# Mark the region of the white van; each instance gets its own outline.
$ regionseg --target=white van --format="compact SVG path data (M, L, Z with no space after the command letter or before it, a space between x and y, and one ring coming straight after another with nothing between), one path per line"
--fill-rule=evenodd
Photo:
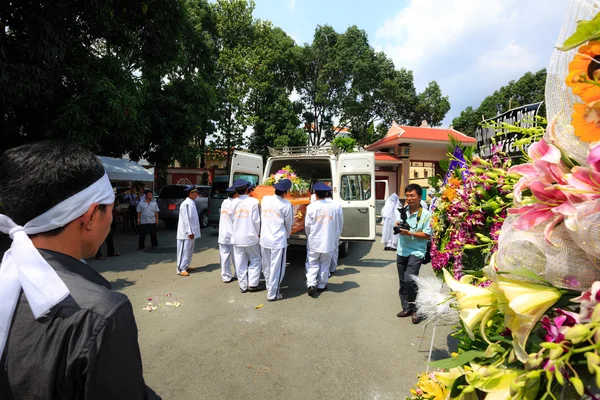
M347 256L349 241L375 241L376 236L375 227L375 195L374 191L375 173L375 167L374 152L342 153L338 154L330 148L298 147L280 149L269 149L271 154L265 165L262 156L245 152L235 151L232 158L230 176L230 186L235 179L245 179L255 184L261 184L268 178L279 170L288 165L302 178L308 181L312 184L319 181L331 181L333 188L333 200L338 202L342 205L344 218L344 225L341 238L340 256ZM291 236L288 242L293 245L306 245L306 236L303 231Z

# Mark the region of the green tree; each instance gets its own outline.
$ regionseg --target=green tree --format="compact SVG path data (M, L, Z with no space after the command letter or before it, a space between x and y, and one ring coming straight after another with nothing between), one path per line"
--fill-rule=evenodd
M218 47L220 51L217 63L217 96L218 106L216 116L217 131L215 145L226 153L229 164L233 150L242 147L245 141L243 135L250 123L246 103L251 87L251 73L257 62L253 52L256 42L256 36L257 32L254 19L252 15L255 5L253 1L239 0L218 0L214 6L218 37Z
M412 121L414 125L420 125L421 121L426 120L430 126L440 126L445 116L451 107L448 96L443 96L441 89L436 81L431 81L424 90L424 91L417 96L417 101L414 114Z
M470 105L464 110L462 111L458 117L454 118L452 122L453 128L466 135L474 137L474 133L478 125L479 121L481 121L481 116L478 116L478 110L474 110Z
M250 138L249 149L254 152L268 157L268 147L280 147L306 145L307 141L307 134L299 127L300 123L299 115L301 111L301 105L290 100L290 96L297 78L297 70L298 48L292 39L279 28L273 28L269 22L258 21L256 25L257 31L257 41L254 51L257 62L251 74L251 85L249 98L247 104L253 131Z
M332 141L332 145L338 148L339 149L343 152L348 153L352 153L356 151L357 143L358 142L354 139L349 137L337 137Z
M183 3L177 0L150 0L138 3L95 2L67 0L59 0L51 3L35 1L3 2L0 6L0 81L1 149L33 141L45 139L67 140L77 142L99 153L118 156L139 148L148 130L143 110L146 99L146 88L139 71L152 70L164 74L169 63L179 52L180 27L184 25L185 15Z

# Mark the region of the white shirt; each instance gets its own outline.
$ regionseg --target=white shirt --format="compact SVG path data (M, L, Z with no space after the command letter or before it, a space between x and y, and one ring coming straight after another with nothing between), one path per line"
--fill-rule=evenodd
M177 234L177 240L189 239L189 235L193 234L195 240L201 236L199 219L195 201L188 197L184 200L180 206Z
M340 238L343 228L343 210L341 204L337 202L334 202L333 199L328 197L324 200L327 202L332 203L335 207L337 214L339 215L337 229L337 236L338 236L337 240L339 241L339 236Z
M341 216L341 207L333 201L319 200L318 201L308 205L306 213L304 229L308 239L307 247L309 251L321 253L332 253L340 236L338 232L342 223L340 220Z
M233 200L231 220L232 220L232 227L231 244L240 247L247 247L259 244L260 224L260 218L259 203L257 199L247 195L243 195Z
M317 201L316 194L313 193L310 197L310 203L313 203Z
M220 214L218 238L218 244L231 245L232 225L231 216L234 199L228 198L223 201L221 207Z
M261 202L261 219L260 246L271 249L281 249L287 247L287 239L291 234L293 222L293 209L290 202L277 195L264 196Z
M140 224L156 224L156 217L155 213L159 213L159 208L156 202L153 200L149 203L145 200L139 202L137 206L137 210L140 214Z

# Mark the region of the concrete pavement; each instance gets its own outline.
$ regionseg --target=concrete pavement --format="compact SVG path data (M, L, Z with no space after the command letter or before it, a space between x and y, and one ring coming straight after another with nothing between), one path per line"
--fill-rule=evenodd
M288 266L282 287L283 301L268 303L265 292L241 294L237 283L225 284L221 281L216 229L203 230L201 239L197 240L193 263L199 269L186 278L177 276L175 264L176 253L175 230L159 230L159 249L136 252L137 238L132 234L116 232L115 246L123 256L102 261L90 260L89 264L113 283L113 287L129 296L136 315L146 383L165 399L181 400L208 399L403 399L415 382L417 374L424 371L432 330L428 327L421 347L422 325L413 325L410 320L395 317L401 308L398 296L398 280L394 252L384 252L381 243L352 243L349 254L330 281L328 290L315 299L306 295L304 272L305 253L294 248L288 251ZM447 357L450 326L437 328L434 359ZM150 297L158 309L152 312L142 311ZM163 305L177 301L183 304L178 308ZM431 274L429 266L424 266L420 275Z

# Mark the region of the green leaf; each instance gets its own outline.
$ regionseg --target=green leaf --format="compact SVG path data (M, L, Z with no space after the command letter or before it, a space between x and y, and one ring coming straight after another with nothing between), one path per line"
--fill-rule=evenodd
M577 26L575 33L565 40L562 46L558 47L559 50L566 51L570 50L577 47L582 44L595 39L600 38L600 14L597 14L592 20L588 21L578 21Z
M483 358L486 352L482 351L469 350L458 355L458 356L429 363L430 366L434 368L445 369L449 369L458 367L463 365L477 358Z

